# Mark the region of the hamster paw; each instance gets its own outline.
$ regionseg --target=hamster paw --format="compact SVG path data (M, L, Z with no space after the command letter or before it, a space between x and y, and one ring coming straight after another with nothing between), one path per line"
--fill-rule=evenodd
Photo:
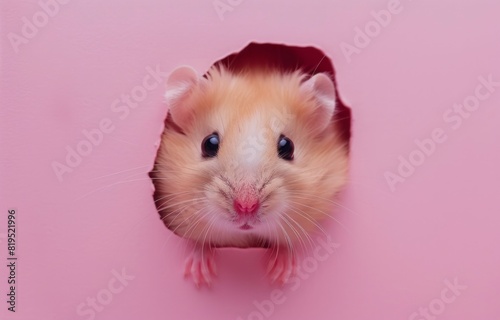
M186 277L191 277L197 287L199 287L204 284L210 286L212 282L213 277L216 276L216 269L214 257L215 257L215 250L207 246L200 246L196 245L193 251L186 260L184 275Z
M281 248L275 254L274 250L270 255L270 258L268 263L267 272L270 277L272 283L278 282L279 284L283 285L287 283L291 276L295 275L297 270L297 259L295 254L285 248Z

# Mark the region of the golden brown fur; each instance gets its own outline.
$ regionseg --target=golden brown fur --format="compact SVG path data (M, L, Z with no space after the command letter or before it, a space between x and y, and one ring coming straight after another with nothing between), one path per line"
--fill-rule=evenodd
M324 114L318 111L318 103L313 94L300 88L306 78L299 72L288 74L261 70L232 74L225 69L211 68L207 79L200 80L176 108L184 108L184 117L176 123L170 115L166 123L152 176L157 190L157 205L164 223L178 235L197 242L220 246L298 245L305 242L308 233L316 228L319 221L332 214L332 199L347 181L348 159L346 142L342 140L333 119L323 131ZM232 197L241 184L252 184L259 193L262 204L254 229L242 231L233 224ZM205 159L201 156L201 144L204 138L213 132L218 132L221 139L221 145L217 158ZM277 142L280 134L290 137L296 147L294 161L286 161L277 156Z

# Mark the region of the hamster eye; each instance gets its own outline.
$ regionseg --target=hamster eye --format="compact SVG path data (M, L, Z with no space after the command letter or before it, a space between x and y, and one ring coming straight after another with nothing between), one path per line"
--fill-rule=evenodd
M285 160L291 161L294 157L294 145L292 141L288 138L283 135L281 135L279 139L277 148L279 157Z
M219 149L220 141L218 133L214 132L206 137L204 139L201 146L202 148L202 156L206 158L208 158L215 157L217 154Z

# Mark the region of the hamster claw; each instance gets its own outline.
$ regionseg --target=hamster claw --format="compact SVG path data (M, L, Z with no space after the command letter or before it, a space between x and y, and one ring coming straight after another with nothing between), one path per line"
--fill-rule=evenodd
M295 254L287 250L280 250L275 256L271 256L268 265L267 269L267 273L270 277L272 283L278 283L281 285L285 285L289 280L296 272L297 266L297 260Z
M184 272L184 277L191 277L193 281L198 288L205 284L210 287L213 279L216 275L216 270L214 258L214 251L212 248L206 247L205 248L196 246L193 251L186 260Z

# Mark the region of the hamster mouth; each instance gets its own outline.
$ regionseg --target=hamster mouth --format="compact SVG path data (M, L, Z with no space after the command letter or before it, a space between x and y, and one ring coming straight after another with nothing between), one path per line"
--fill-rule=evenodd
M236 228L244 231L251 230L258 226L260 224L260 220L258 217L252 216L254 217L244 216L239 216L235 214L233 214L233 216L230 220L231 224Z
M241 230L249 230L253 228L252 226L247 223L244 224L239 227Z

